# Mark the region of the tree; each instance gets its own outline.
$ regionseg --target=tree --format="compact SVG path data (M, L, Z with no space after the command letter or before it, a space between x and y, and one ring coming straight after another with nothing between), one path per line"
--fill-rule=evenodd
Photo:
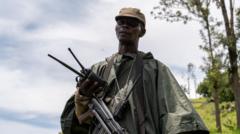
M237 114L237 127L240 128L240 87L238 71L238 59L237 40L239 36L235 30L234 22L235 20L235 16L234 11L236 11L234 7L234 0L229 0L226 4L224 0L161 0L158 5L154 7L153 11L150 13L157 19L163 19L172 22L181 21L185 24L192 20L198 21L203 27L206 32L207 38L205 38L205 42L207 41L210 50L209 53L210 59L212 56L211 64L211 68L208 72L208 76L217 76L219 73L217 64L215 60L214 61L216 55L212 54L214 45L222 44L223 48L227 49L228 67L229 80L231 88L234 93L235 97L235 102ZM220 13L222 17L222 20L213 16L212 14L217 12ZM215 31L225 29L225 34ZM216 81L215 83L213 77L211 79L215 84L214 88L218 85ZM219 96L217 95L218 90L216 88L215 97ZM211 43L213 38L215 39L215 43ZM229 5L229 9L226 8L226 5ZM211 10L209 9L215 9L216 11ZM214 35L214 37L211 36Z
M231 90L230 89L229 81L228 76L228 72L224 71L226 72L221 73L221 76L219 80L219 85L220 83L219 88L220 86L219 91L219 101L222 102L227 102L234 101L234 96ZM206 76L202 82L201 81L197 88L197 93L198 93L204 97L208 98L210 100L214 99L212 97L212 81L207 77Z
M222 64L223 52L220 46L219 40L218 36L221 35L218 31L217 33L216 27L218 27L221 25L218 21L214 21L212 16L211 18L209 10L210 3L207 3L207 2L197 8L198 12L202 15L202 19L200 23L202 24L204 30L200 30L200 34L203 41L204 45L200 45L200 48L207 53L207 56L204 61L205 61L205 68L203 65L202 68L205 72L207 77L205 78L209 79L209 88L211 92L211 96L213 97L215 109L216 123L216 127L219 132L223 131L222 130L221 125L220 110L219 106L220 100L220 91L221 85L220 87L222 75L221 70L223 66Z

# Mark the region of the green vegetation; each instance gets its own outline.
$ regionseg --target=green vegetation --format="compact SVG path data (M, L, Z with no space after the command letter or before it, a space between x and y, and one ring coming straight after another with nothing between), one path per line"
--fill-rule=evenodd
M225 115L220 115L220 109L219 105L221 101L228 101L232 99L234 94L234 99L237 110L235 110L236 114L236 125L239 130L240 128L240 80L238 68L239 66L239 55L240 57L239 48L237 45L238 41L240 38L240 7L236 6L235 0L159 0L159 3L153 7L153 11L151 13L155 19L164 20L168 22L183 22L185 25L192 21L195 21L201 24L200 34L203 44L200 45L200 48L207 54L203 58L203 64L201 67L205 74L206 74L203 82L201 82L198 92L214 101L214 105L216 121L216 127L218 132L222 132L221 126L226 125L233 123L230 121L226 123L226 120L221 121L220 117ZM216 16L216 13L218 13L223 17ZM234 92L231 96L229 89ZM227 79L223 77L226 72ZM224 117L221 118L225 119Z
M207 126L210 131L210 134L221 134L217 132L216 125L214 107L214 103L212 102L208 102L207 99L203 98L199 98L201 99L193 99L192 101L193 105L204 121L206 126ZM224 102L220 104L221 114L221 120L222 130L222 134L240 134L240 130L236 130L236 115L235 106L233 102Z

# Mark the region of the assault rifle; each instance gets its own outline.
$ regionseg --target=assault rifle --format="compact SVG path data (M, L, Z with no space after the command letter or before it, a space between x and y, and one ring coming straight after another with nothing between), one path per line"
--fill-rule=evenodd
M80 94L87 96L92 98L89 104L88 105L90 111L97 119L104 129L108 134L126 134L125 129L121 127L117 121L116 121L106 105L102 99L97 97L96 96L94 93L91 93L87 91L80 91ZM78 83L81 80L90 79L88 80L96 81L103 87L107 86L107 82L98 77L92 70L88 69L85 68L80 62L70 48L68 48L68 49L74 58L80 66L82 70L79 72L77 71L73 68L62 61L58 59L50 54L48 54L48 56L61 64L73 72L79 76L75 78Z

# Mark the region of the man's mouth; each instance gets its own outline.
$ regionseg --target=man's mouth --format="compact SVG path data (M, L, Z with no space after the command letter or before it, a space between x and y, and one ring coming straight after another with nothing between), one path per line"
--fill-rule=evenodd
M128 35L129 33L125 31L120 31L119 34L124 34Z

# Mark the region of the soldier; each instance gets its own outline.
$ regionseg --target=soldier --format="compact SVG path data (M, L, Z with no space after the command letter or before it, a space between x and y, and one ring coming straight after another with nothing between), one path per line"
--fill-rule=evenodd
M117 16L115 17L116 23L115 31L119 44L118 52L105 60L93 65L91 69L101 78L107 81L108 85L103 92L101 87L98 82L87 79L82 81L77 84L77 90L67 103L61 117L61 125L64 134L85 134L89 133L93 134L104 133L103 128L99 124L94 117L85 118L84 116L88 109L88 104L91 98L78 93L81 91L90 91L95 93L99 92L110 111L114 113L117 107L122 101L127 101L124 109L117 120L121 126L130 134L193 134L209 134L208 130L199 116L194 109L168 68L162 63L154 58L150 52L145 53L138 50L139 39L144 36L146 23L144 14L142 14L138 8L122 8Z

